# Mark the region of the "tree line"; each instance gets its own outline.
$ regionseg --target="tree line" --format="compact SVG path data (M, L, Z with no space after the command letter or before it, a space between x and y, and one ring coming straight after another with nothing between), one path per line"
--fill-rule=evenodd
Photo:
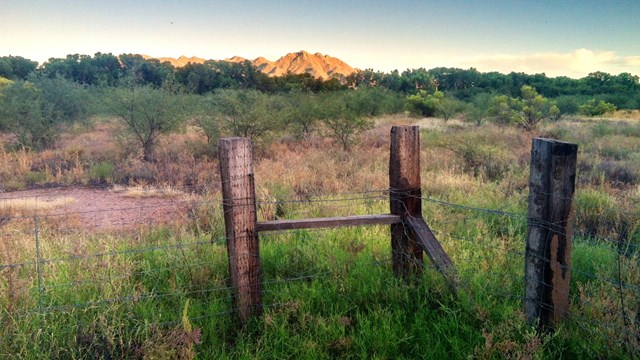
M188 123L198 126L206 136L213 154L215 141L221 136L246 136L258 141L280 133L302 138L315 132L332 137L346 150L351 146L357 133L371 126L372 118L379 115L408 111L420 116L439 116L445 120L462 113L465 119L480 125L487 121L518 126L530 130L545 119L556 120L565 114L601 115L617 109L640 109L640 85L638 77L625 72L616 76L596 71L581 79L562 77L550 78L542 74L529 75L521 73L502 74L497 72L481 73L474 69L438 68L427 70L422 68L386 73L370 70L359 71L343 78L317 79L308 74L268 77L247 61L242 63L213 61L176 68L169 63L135 54L114 55L98 53L93 55L69 55L65 58L53 58L42 64L17 56L0 57L0 131L12 133L18 145L37 150L51 146L65 124L85 120L92 114L101 113L116 117L125 124L131 136L139 143L143 159L152 162L158 137L176 130Z
M519 72L504 74L497 72L480 72L473 68L467 69L438 67L428 70L421 68L402 71L381 72L368 69L350 74L344 79L317 79L308 74L288 74L277 77L267 77L248 61L237 63L209 60L202 64L190 63L183 67L176 68L170 63L136 54L124 54L118 55L98 53L92 56L75 54L62 58L51 58L40 66L34 61L18 56L0 56L0 76L10 80L25 79L35 73L49 78L60 77L81 84L93 86L115 86L125 77L135 74L139 83L159 87L171 74L172 81L181 85L186 92L201 95L220 89L253 89L268 93L298 91L316 92L369 87L380 87L403 94L414 94L418 89L430 92L441 91L457 99L469 102L478 94L491 93L512 96L520 94L523 85L531 86L541 95L548 98L578 97L582 99L587 97L608 102L620 109L640 109L640 84L638 76L626 72L614 75L599 71L593 72L580 79L573 79L565 76L549 77L544 74L527 74Z

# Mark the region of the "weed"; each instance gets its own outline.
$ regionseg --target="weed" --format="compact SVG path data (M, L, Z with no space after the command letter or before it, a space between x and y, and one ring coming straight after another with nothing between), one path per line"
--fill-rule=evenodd
M114 169L114 165L109 162L99 162L101 163L94 164L89 170L91 180L100 183L107 183L113 181Z

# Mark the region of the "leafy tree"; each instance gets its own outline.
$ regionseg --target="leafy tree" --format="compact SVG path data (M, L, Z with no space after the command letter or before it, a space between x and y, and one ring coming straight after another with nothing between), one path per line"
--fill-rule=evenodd
M420 90L417 94L408 96L407 102L411 112L424 116L440 116L446 121L448 120L456 114L463 111L466 107L465 103L452 97L447 96L441 91L436 91L432 94L430 94L424 90Z
M561 114L578 114L580 104L584 101L580 96L570 95L564 95L558 97L554 99L558 108L559 108Z
M202 95L211 92L216 89L224 86L219 74L215 70L215 69L208 64L199 64L189 63L183 67L176 69L175 73L176 81L182 84L187 92Z
M109 111L123 121L127 126L128 130L142 146L144 161L153 161L155 146L160 135L167 134L176 130L183 124L189 114L189 103L187 98L181 94L176 93L166 86L158 89L148 85L141 85L131 84L130 86L111 89L105 96L105 104Z
M209 114L206 121L214 122L218 124L221 133L245 137L256 140L275 130L279 129L283 123L286 116L287 104L280 96L264 94L256 90L218 90L210 99L210 104L208 110Z
M488 115L492 117L494 121L499 123L508 124L512 122L513 114L513 110L510 105L510 98L506 95L497 95L492 98L489 103L488 112L487 110Z
M94 56L90 61L90 67L93 74L92 78L93 80L92 85L103 85L112 86L116 85L123 76L123 70L117 56L110 53L105 54L98 52Z
M380 85L392 91L401 93L406 94L410 93L415 92L416 89L415 84L412 84L409 78L400 74L396 69L390 73L384 75L380 81Z
M547 118L557 119L560 113L559 108L553 103L538 93L535 88L524 84L521 89L521 98L516 98L512 99L512 108L516 110L513 118L518 125L530 131L539 122Z
M404 104L401 98L385 89L375 87L371 88L365 88L338 93L347 97L348 100L356 113L368 117L378 116L380 115L399 112L403 110Z
M224 61L213 62L213 63L217 72L219 72L220 76L228 82L231 86L223 86L223 88L254 89L265 91L273 90L274 85L274 80L261 72L249 61L245 61L241 63L236 63Z
M0 100L0 127L14 134L18 142L22 146L38 150L51 146L59 133L61 125L87 116L89 111L88 95L85 89L78 85L63 79L44 79L34 78L31 83L19 80L3 88Z
M469 111L467 119L473 122L478 126L480 126L486 121L489 116L489 110L491 102L492 96L487 93L481 93L475 96L474 96L469 107Z
M342 92L338 93L327 94L320 99L320 107L323 109L321 114L323 123L329 131L329 135L338 141L341 145L344 151L348 151L355 140L356 135L361 132L372 127L372 121L361 110L352 99L354 92Z
M118 58L111 54L96 53L93 57L86 55L81 55L77 54L69 55L65 58L52 58L45 62L42 67L38 72L50 78L61 77L78 83L90 85L115 85L122 76L124 71Z
M289 103L289 110L287 120L287 126L294 134L298 138L305 138L314 131L316 125L321 116L317 98L317 95L306 93L296 92L288 95L287 99Z
M372 87L376 87L381 85L383 79L386 75L380 72L376 72L372 69L366 69L361 71L357 71L351 74L346 77L346 84L349 88Z
M122 54L118 57L122 65L123 69L129 80L133 79L138 85L148 85L160 88L171 73L172 76L175 68L168 62L161 63L158 59L145 59L142 55L136 54Z
M435 116L438 106L439 102L438 95L432 94L425 90L419 90L416 94L407 96L407 104L410 112L419 115L427 117Z
M451 92L455 92L476 86L480 76L480 74L476 69L472 68L465 70L457 68L448 68L441 67L437 68L431 69L428 72L434 79L436 86L436 90Z
M510 98L505 95L496 96L492 99L489 113L499 121L505 123L511 123L529 130L533 129L539 122L545 119L557 119L560 115L560 110L554 103L538 93L535 88L524 84L521 88L521 96L516 98Z
M0 77L7 78L13 80L26 80L29 75L34 72L39 63L19 56L5 56L0 58Z

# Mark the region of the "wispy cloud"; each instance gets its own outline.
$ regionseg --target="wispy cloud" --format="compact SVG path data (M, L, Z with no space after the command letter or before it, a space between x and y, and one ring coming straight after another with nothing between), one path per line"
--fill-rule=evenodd
M567 76L575 78L580 78L586 76L591 72L600 71L616 74L627 72L640 76L640 56L620 56L611 51L595 51L587 49L578 49L572 52L561 53L551 52L517 55L502 54L492 55L482 55L464 59L459 62L460 67L476 67L479 71L522 72L531 74L538 73L544 73L549 76Z

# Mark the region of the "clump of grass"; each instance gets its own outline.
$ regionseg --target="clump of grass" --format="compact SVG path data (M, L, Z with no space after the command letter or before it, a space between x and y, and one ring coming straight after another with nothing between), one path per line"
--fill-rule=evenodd
M606 236L617 228L619 224L619 220L618 206L615 198L601 190L593 189L582 189L576 193L575 197L576 217L576 226L578 230L587 235L594 236Z
M107 183L113 181L114 171L114 165L110 162L103 161L105 162L100 162L91 166L89 170L91 178L91 180L96 181L100 183Z

